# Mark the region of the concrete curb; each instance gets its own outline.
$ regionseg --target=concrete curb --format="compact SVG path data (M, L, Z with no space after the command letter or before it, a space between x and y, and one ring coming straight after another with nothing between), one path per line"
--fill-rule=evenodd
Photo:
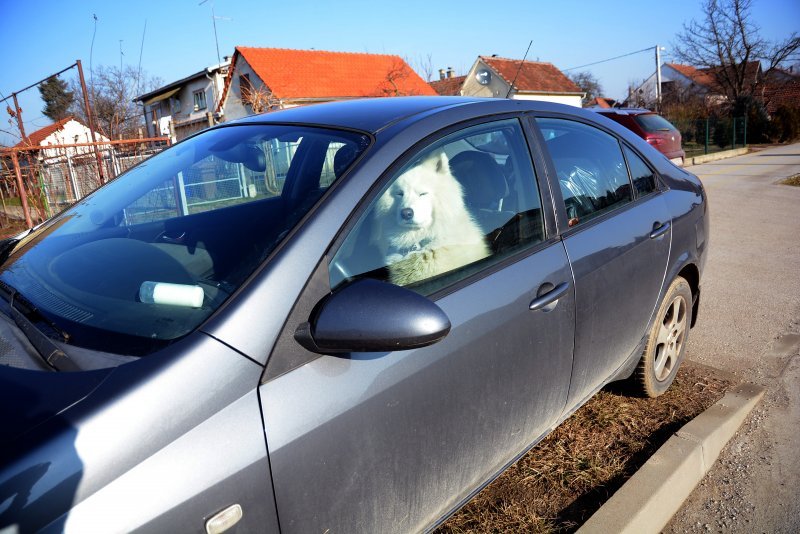
M713 465L723 448L764 395L764 388L745 382L729 390L722 399L680 429L577 531L582 534L617 532L622 533L659 533L682 505L685 500Z
M707 154L685 159L684 166L686 167L719 160L746 154L751 150L746 147Z

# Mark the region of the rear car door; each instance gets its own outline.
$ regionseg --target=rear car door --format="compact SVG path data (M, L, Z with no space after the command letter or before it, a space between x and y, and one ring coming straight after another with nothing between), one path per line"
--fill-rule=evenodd
M410 532L429 527L522 453L560 417L567 396L572 365L574 305L570 270L564 248L553 233L553 215L541 209L551 205L548 191L539 192L522 125L516 117L443 132L394 165L376 186L370 200L356 212L305 289L268 363L265 380L260 390L277 506L283 532ZM437 275L412 281L407 287L432 299L447 315L453 327L445 339L432 346L402 352L354 353L320 356L304 352L291 335L322 295L364 277L387 279L387 254L380 252L381 233L376 231L375 205L399 177L431 156L449 159L454 177L465 191L466 206L488 243L486 256ZM538 309L531 311L531 303L557 286L561 291L537 300ZM451 196L447 202L458 205L462 200ZM444 194L434 188L427 195Z
M551 159L553 180L557 206L562 207L563 241L572 266L575 282L577 324L572 382L567 405L572 405L586 398L630 359L643 337L660 295L670 252L671 234L671 217L653 172L639 155L608 132L587 123L555 117L538 117L535 121L541 133L544 146ZM628 163L635 177L629 177Z

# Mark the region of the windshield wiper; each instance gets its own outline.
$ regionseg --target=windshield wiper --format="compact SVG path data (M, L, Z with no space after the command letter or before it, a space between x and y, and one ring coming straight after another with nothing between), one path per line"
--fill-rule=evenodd
M46 335L40 330L20 311L15 307L15 302L18 292L13 288L5 284L10 291L8 299L10 308L11 316L14 321L28 339L43 361L51 368L58 371L80 371L80 368ZM31 312L36 312L35 308L31 306Z

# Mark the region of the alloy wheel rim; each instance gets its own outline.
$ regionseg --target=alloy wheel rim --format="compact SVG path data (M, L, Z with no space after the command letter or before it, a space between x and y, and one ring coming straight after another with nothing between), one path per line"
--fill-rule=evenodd
M683 347L687 325L686 314L687 308L686 301L680 294L671 301L661 321L656 342L655 352L654 369L655 378L659 381L663 381L667 379L675 368Z

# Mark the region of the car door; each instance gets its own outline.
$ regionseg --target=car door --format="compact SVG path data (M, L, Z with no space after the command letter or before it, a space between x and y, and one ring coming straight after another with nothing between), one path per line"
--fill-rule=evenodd
M563 411L571 373L574 326L574 300L569 266L563 245L553 234L553 215L541 209L551 204L547 190L540 194L521 123L515 117L462 128L436 137L392 167L369 200L352 218L305 289L268 363L266 380L260 389L273 483L283 532L412 532L430 526L504 468L552 426ZM445 202L466 208L487 242L486 256L479 259L464 254L465 264L439 274L410 281L407 287L432 299L448 317L452 325L448 336L436 344L416 350L328 355L306 355L291 335L322 295L365 277L392 278L387 258L399 252L381 253L374 206L410 170L417 169L432 157L455 163L439 169L443 180L457 179L467 201L451 196ZM476 187L495 197L490 201L467 190ZM450 232L465 229L451 225Z
M671 235L671 218L653 172L636 153L609 133L586 123L554 117L539 117L535 121L541 132L545 149L551 157L558 195L567 217L563 240L572 266L575 282L577 324L572 382L567 405L582 401L629 361L643 337L658 300L663 284L670 251ZM630 164L635 179L632 183L626 162Z

